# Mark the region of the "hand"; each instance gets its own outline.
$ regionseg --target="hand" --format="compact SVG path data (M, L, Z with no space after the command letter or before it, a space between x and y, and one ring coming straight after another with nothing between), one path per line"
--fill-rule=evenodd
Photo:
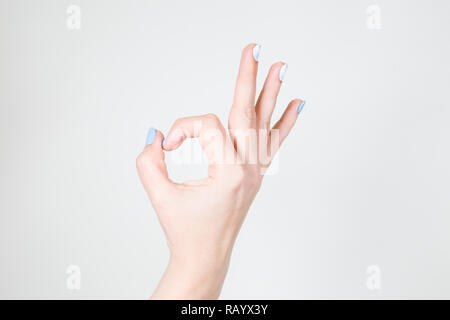
M163 133L154 129L149 130L147 145L137 159L138 174L156 212L166 235L170 253L170 259L167 269L152 298L159 299L211 299L219 296L228 267L232 249L236 238L248 210L261 184L264 171L269 165L279 147L295 123L298 115L305 103L301 100L294 100L290 102L281 118L271 129L270 122L287 65L280 62L273 64L255 106L256 79L260 46L252 44L243 49L233 103L229 118L228 133L215 114L184 118L176 120L163 143ZM186 138L197 138L209 161L207 178L178 184L169 180L164 159L164 151L176 150Z

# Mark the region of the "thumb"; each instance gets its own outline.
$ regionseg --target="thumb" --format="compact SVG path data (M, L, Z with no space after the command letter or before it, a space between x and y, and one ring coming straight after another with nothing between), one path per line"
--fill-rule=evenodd
M174 186L172 182L168 177L167 168L164 160L165 156L162 148L163 134L159 131L153 128L150 128L147 135L146 146L136 160L136 165L139 177L149 197L153 204L161 202Z

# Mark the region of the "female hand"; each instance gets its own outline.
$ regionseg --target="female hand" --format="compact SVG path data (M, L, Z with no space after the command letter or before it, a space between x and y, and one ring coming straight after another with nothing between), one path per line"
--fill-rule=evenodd
M215 114L184 118L176 120L163 143L163 134L153 128L149 130L147 145L137 159L138 174L156 212L166 235L170 253L170 260L165 273L152 297L156 299L211 299L219 296L228 267L234 242L248 210L261 184L264 171L269 165L275 153L295 123L298 115L305 103L301 100L294 100L290 102L280 120L271 129L270 120L287 66L282 61L272 65L255 106L256 80L260 45L251 44L243 49L233 103L229 116L228 133ZM197 138L209 161L207 178L195 181L189 181L179 184L169 180L164 159L164 151L172 151L179 147L186 138Z

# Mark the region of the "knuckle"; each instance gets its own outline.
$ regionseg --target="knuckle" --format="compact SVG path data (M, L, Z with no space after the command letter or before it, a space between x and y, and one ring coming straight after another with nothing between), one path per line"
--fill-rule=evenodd
M248 122L256 121L256 111L254 106L253 105L241 106L233 104L231 109L229 121L233 122L238 121L240 120L238 119L243 119Z
M207 121L216 126L219 124L220 124L220 120L217 115L216 115L212 113L209 113L204 116Z
M165 194L157 189L156 187L155 189L151 190L150 194L150 198L152 203L155 207L161 208L167 206L168 202Z
M136 159L136 166L138 170L141 170L147 167L151 162L149 155L144 152L141 152Z
M179 118L175 120L173 126L174 127L179 127L181 124L183 120L183 118Z
M246 107L244 110L244 114L247 119L251 121L255 120L256 118L256 113L253 107Z

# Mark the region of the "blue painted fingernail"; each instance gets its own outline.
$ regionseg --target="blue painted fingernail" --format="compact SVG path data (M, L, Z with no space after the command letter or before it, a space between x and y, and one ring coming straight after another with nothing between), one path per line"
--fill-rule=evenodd
M255 61L257 62L259 61L259 57L261 48L261 45L257 44L259 45L256 45L253 49L253 56Z
M154 141L156 137L156 129L154 128L150 128L147 135L146 141L146 145L152 144Z
M165 138L163 138L161 146L164 146L165 140Z
M280 70L279 75L279 80L282 81L283 81L283 80L288 69L288 64L284 64Z
M302 101L298 108L297 113L299 114L302 110L306 102L307 101Z

